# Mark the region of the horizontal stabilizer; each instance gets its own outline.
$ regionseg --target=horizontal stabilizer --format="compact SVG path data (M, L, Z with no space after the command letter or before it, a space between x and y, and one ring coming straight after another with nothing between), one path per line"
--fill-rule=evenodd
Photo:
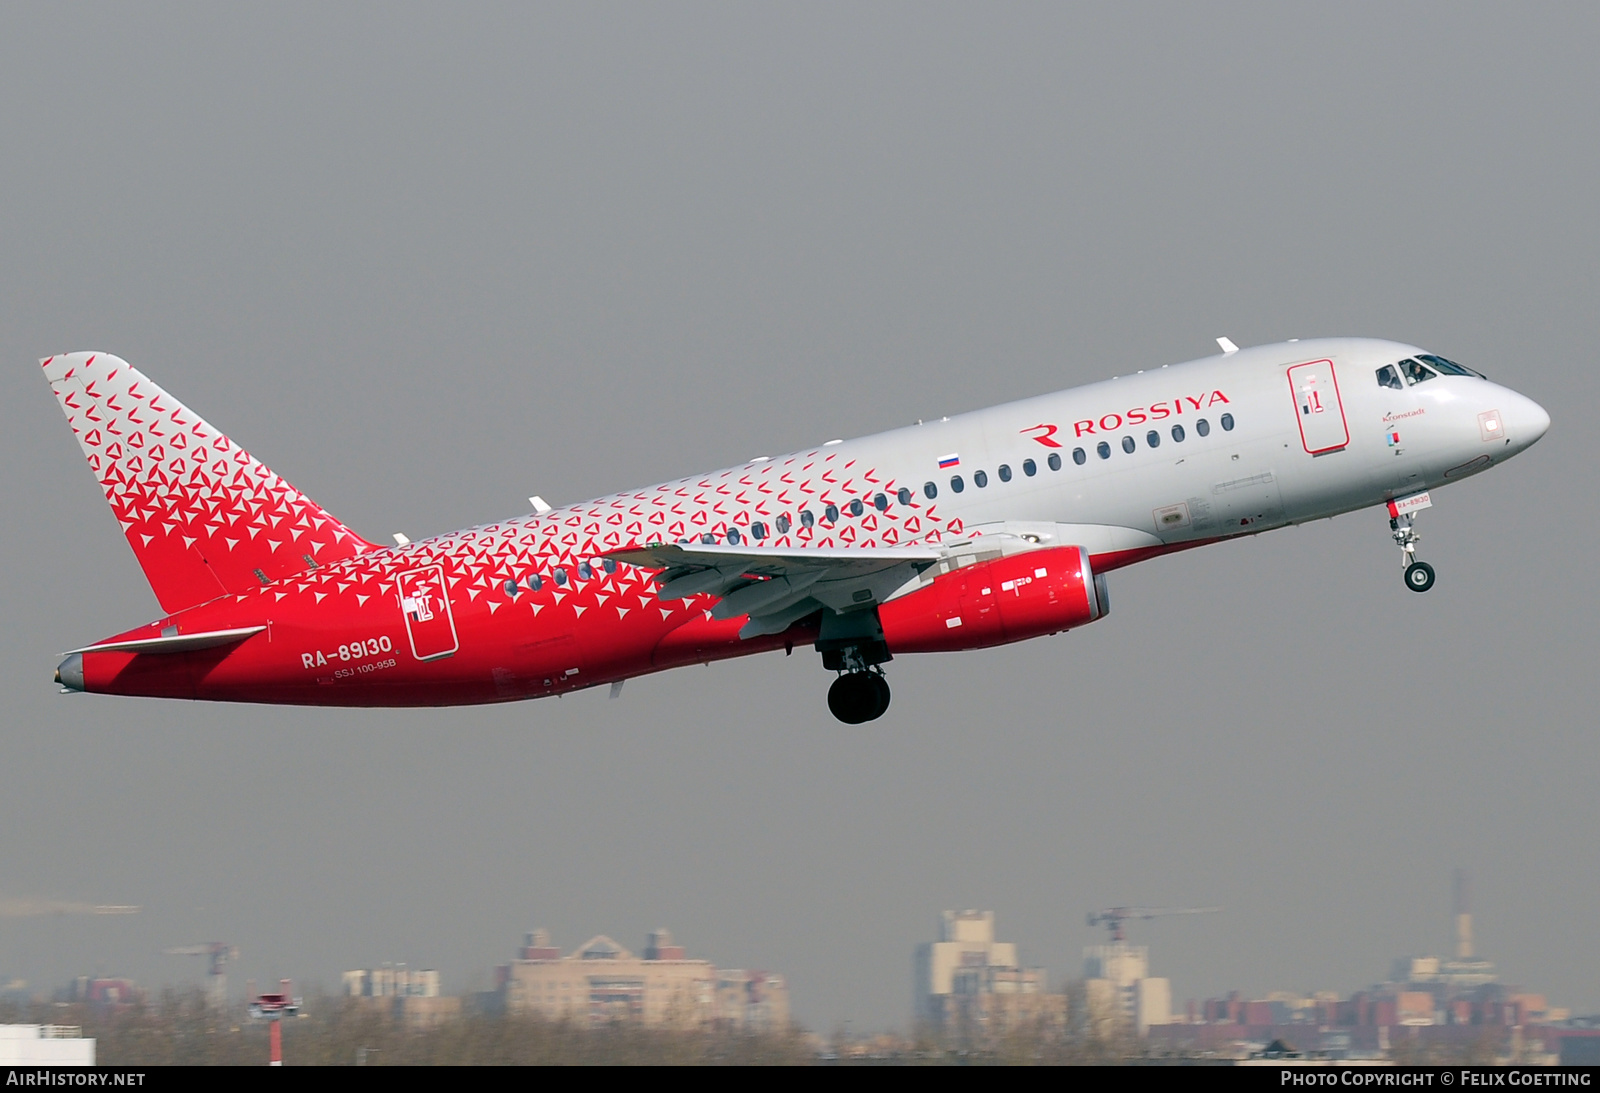
M265 624L255 626L188 634L165 635L152 638L108 642L68 651L65 656L94 652L126 652L142 654L164 654L195 651L240 643L251 636L266 629Z

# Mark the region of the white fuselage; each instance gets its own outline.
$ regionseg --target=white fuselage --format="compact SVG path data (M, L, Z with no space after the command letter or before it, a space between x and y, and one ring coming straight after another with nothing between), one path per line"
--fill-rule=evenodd
M1376 370L1424 352L1410 345L1369 339L1325 339L1267 345L1160 368L840 443L837 457L880 468L924 504L929 483L945 516L959 516L968 528L1036 523L1073 526L1065 538L1084 543L1096 555L1246 534L1352 511L1459 480L1509 458L1535 442L1549 425L1548 414L1524 395L1475 376L1439 375L1399 390L1379 385ZM1330 360L1333 386L1319 411L1330 421L1342 411L1344 442L1335 423L1331 449L1310 453L1328 441L1302 434L1304 413L1289 377L1290 367ZM1479 418L1497 411L1502 427L1486 434ZM960 462L942 469L939 460L950 455Z

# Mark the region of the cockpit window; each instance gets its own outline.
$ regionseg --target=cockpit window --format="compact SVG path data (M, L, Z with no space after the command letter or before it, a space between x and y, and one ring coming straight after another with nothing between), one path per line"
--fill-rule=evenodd
M1417 360L1412 358L1407 358L1399 363L1399 367L1408 385L1414 385L1435 378L1437 374Z
M1386 365L1376 371L1377 381L1380 386L1397 390L1403 390L1403 385L1397 367L1393 365Z
M1418 354L1418 358L1431 366L1440 373L1447 375L1467 376L1477 378L1486 378L1482 374L1444 358L1431 354Z

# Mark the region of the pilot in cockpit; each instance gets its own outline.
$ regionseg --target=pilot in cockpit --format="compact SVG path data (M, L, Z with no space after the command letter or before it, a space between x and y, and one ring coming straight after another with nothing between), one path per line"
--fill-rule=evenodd
M1394 365L1386 365L1376 370L1376 377L1380 386L1400 390L1407 386L1415 385L1442 375L1465 376L1479 378L1485 378L1481 373L1433 354L1419 354L1417 358L1407 358Z

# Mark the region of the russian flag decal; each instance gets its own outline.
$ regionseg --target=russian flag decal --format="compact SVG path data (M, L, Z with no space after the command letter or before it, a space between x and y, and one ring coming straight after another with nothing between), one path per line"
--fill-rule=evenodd
M959 457L957 453L952 453L942 457L938 460L938 466L942 469L947 469L959 465Z
M1396 430L1391 430L1386 433L1388 445L1392 447L1400 445L1400 434Z

